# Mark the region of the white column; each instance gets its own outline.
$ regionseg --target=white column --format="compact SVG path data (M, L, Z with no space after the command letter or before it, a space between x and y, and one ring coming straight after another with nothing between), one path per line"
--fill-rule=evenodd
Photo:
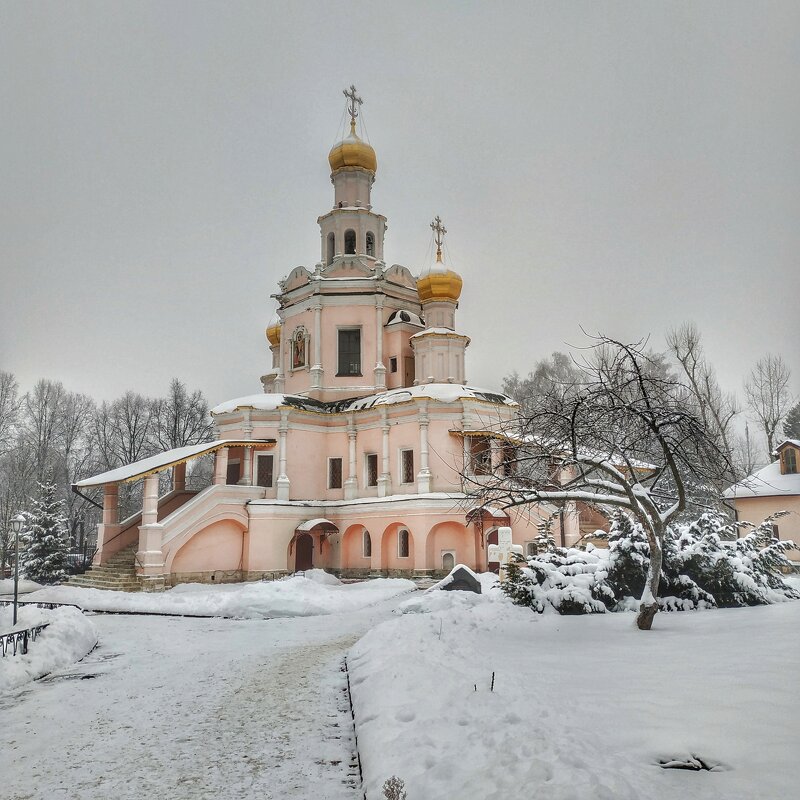
M154 589L163 588L164 582L163 578L162 527L157 521L158 507L158 473L146 477L144 481L142 518L139 530L139 543L137 555L138 562L141 566L141 573L145 581L144 589Z
M277 490L277 499L282 500L288 500L290 496L290 481L287 474L287 436L289 427L288 420L288 410L281 410L281 418L279 428L279 474L276 482Z
M321 312L322 308L319 304L313 307L314 315L314 362L310 370L311 376L311 389L318 389L322 387L323 370L321 362L321 334L322 330L321 321Z
M357 430L355 424L353 415L350 415L348 422L348 446L349 450L348 469L348 476L345 482L344 489L344 493L345 499L353 499L357 497L358 491L357 466Z
M253 484L252 465L253 467L252 448L250 447L243 447L242 474L240 479L238 482L239 485L252 486Z
M377 298L376 315L376 364L374 370L374 384L376 389L385 389L386 385L386 368L383 362L383 296L379 295Z
M381 407L382 429L382 472L378 479L378 496L383 497L389 495L391 490L391 485L389 443L389 427L386 406Z
M429 458L428 429L429 421L426 403L420 407L419 416L420 440L420 469L417 475L418 493L427 493L431 491L431 475L429 467Z
M281 339L276 349L277 351L277 364L278 372L273 385L273 389L275 393L280 393L284 391L285 381L285 360L284 355L286 348L286 344L283 336L284 330L282 326L281 331Z
M214 485L225 485L227 481L227 470L229 451L227 447L222 447L216 451L215 456L214 476L213 481Z

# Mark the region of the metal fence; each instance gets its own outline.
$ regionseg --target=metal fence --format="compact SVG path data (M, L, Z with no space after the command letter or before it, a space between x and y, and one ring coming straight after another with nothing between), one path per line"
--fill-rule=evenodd
M43 623L43 624L26 629L4 634L0 634L0 650L4 658L9 650L13 650L12 655L16 656L18 652L22 655L27 654L29 641L35 641L41 631L48 627L49 623Z

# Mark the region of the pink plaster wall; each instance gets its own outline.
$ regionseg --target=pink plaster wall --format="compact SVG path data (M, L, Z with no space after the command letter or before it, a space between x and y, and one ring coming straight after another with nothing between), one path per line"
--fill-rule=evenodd
M464 564L472 569L476 569L474 534L469 531L466 526L456 522L443 522L432 529L428 534L426 551L428 567L437 571L442 569L442 550L456 550L455 562Z
M203 572L215 570L236 570L242 568L243 564L244 535L239 525L229 520L223 520L210 525L193 536L177 553L172 563L172 573Z
M779 529L779 535L782 540L791 540L800 545L800 496L774 496L768 497L738 498L735 502L739 520L759 524L766 518L777 511L784 510L790 512L787 516L781 518L776 521ZM796 560L800 559L800 551L792 550L788 554L791 559Z

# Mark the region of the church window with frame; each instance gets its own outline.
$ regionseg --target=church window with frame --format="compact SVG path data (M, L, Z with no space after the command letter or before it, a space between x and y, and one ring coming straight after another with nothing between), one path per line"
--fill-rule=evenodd
M414 453L413 449L402 449L400 452L401 484L413 484L415 479L414 468Z
M491 475L491 441L488 437L482 436L469 438L471 472L475 475Z
M398 358L396 357L390 357L390 372L395 374L398 370Z
M374 257L375 255L375 236L371 231L366 233L366 255Z
M332 457L328 459L328 489L342 489L342 467L343 459L340 457Z
M352 229L347 229L344 234L344 253L347 255L354 255L356 252L356 232Z
M410 543L409 530L403 528L398 531L398 558L406 558L410 557Z
M377 454L374 453L365 455L365 485L368 487L373 487L378 485L378 458Z
M270 488L273 486L274 472L274 458L273 454L256 454L256 485L263 487Z
M338 364L337 377L346 376L361 376L361 328L342 328L337 331L338 343Z
M371 544L371 536L368 530L364 529L362 536L362 556L365 558L371 558L372 553Z
M301 326L294 333L291 340L291 370L302 369L308 366L308 348L309 336L305 328Z

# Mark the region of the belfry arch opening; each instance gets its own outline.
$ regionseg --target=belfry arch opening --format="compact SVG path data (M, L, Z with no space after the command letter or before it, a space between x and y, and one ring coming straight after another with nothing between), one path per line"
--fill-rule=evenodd
M366 233L366 255L373 257L375 256L375 236L371 231Z
M344 251L346 255L354 255L356 252L356 235L355 230L349 229L344 232Z
M335 234L332 232L330 232L327 237L327 241L326 262L328 266L333 262L335 255Z

